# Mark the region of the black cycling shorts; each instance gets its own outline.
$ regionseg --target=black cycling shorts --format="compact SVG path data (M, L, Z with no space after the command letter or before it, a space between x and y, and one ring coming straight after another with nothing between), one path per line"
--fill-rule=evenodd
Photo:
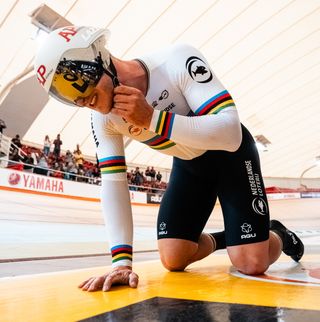
M202 155L191 160L185 160L174 158L170 179L159 210L157 229L158 239L165 238L178 238L198 242L200 235L203 230L212 211L218 196L223 213L227 246L239 245L264 241L269 238L269 210L263 181L261 173L259 157L254 140L248 130L242 124L242 144L236 152L218 151L208 151Z

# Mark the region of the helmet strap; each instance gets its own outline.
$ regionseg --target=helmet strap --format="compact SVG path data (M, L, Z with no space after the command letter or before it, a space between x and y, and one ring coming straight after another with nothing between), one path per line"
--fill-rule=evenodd
M120 83L117 77L117 71L111 58L110 56L110 62L108 66L108 69L105 68L101 57L101 52L99 52L99 56L95 59L103 66L104 71L111 79L114 87L116 87L120 85Z

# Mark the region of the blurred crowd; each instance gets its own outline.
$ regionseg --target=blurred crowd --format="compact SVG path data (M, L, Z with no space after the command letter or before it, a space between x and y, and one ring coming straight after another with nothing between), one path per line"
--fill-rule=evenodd
M162 190L165 190L167 186L166 182L162 181L162 175L160 171L156 171L153 166L151 167L147 167L145 171L141 171L139 167L136 167L134 171L133 169L129 172L127 172L127 178L129 185L130 190L142 191L154 193L158 192Z
M13 139L12 137L9 160L14 161L7 166L13 168L22 167L22 170L48 176L64 179L90 183L99 184L100 180L100 172L97 164L89 161L85 160L78 144L72 153L69 149L63 154L61 148L63 144L59 133L55 139L51 141L48 135L45 136L42 149L22 144L18 133Z
M92 162L85 159L80 148L78 143L72 153L69 149L62 153L63 142L59 134L52 141L47 134L43 142L43 147L39 148L22 144L18 133L11 141L8 167L33 173L58 178L93 184L101 184L101 177L99 167L97 162ZM127 171L127 177L130 190L149 192L156 193L166 189L166 183L162 179L162 174L152 166L146 168L144 172L138 167Z

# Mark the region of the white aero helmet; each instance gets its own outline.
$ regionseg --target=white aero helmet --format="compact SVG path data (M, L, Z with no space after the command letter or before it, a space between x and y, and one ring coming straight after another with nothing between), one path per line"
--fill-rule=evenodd
M109 30L83 26L69 26L67 27L59 28L51 32L37 52L34 65L38 81L49 94L58 100L70 105L75 105L76 98L89 96L99 81L105 71L113 80L115 86L118 85L116 71L110 57L110 53L106 48L106 42L109 36Z

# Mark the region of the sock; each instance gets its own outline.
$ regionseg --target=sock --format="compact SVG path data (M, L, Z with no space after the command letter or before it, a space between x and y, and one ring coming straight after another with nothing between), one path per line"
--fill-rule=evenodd
M214 238L216 247L216 249L214 250L225 249L226 247L225 232L223 231L219 232L213 233L209 233L210 236Z

